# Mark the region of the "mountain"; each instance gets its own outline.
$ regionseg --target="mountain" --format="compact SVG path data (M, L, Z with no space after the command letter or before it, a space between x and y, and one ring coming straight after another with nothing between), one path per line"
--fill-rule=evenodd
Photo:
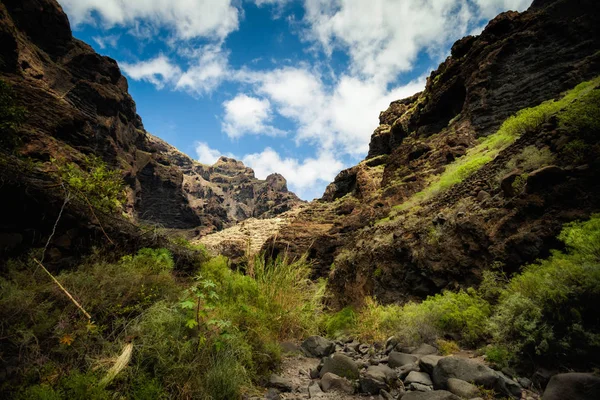
M280 175L274 174L263 180L256 179L252 170L235 160L223 158L212 166L202 165L146 131L136 109L135 103L128 93L128 85L115 60L97 54L89 45L73 38L67 17L56 0L5 0L0 5L0 80L9 87L17 104L26 110L26 116L18 131L20 145L17 152L32 163L39 163L49 171L56 169L52 160L83 166L86 156L97 156L112 169L116 169L126 183L125 212L133 222L142 222L170 229L193 229L200 234L223 228L250 217L260 218L272 216L304 203L287 189L286 180ZM3 194L9 204L3 210L0 227L4 239L1 248L13 247L18 243L40 244L44 242L52 230L60 202L65 193L57 193L53 201L47 197L51 191L44 188L33 172L14 167L14 162L7 161L1 171L4 181ZM43 182L48 176L40 176Z
M594 99L598 92L597 80L577 89L563 99L564 92L600 74L600 6L594 1L571 2L566 0L537 1L525 13L506 12L493 19L479 36L466 36L454 44L450 55L428 78L425 90L409 98L393 102L380 116L380 124L372 135L368 156L360 164L341 172L329 186L321 199L300 210L262 246L268 255L286 254L296 258L306 253L314 264L313 277L328 276L333 306L360 302L366 294L386 303L422 298L443 290L470 286L479 282L483 271L501 265L507 273L515 272L521 265L546 256L560 244L555 239L564 223L585 218L600 210L597 124L581 129L566 121L585 111L577 110Z

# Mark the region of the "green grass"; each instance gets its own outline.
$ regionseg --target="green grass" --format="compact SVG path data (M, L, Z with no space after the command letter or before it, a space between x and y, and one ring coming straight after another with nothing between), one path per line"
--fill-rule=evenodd
M547 101L535 107L523 109L503 122L497 132L481 140L479 144L468 150L467 154L446 167L445 171L441 174L432 178L428 185L403 203L394 207L393 213L411 208L423 201L429 200L467 178L494 159L498 154L513 143L526 132L537 129L554 115L560 113L561 124L565 126L578 126L583 130L590 128L598 129L600 122L598 111L600 100L600 90L595 90L600 84L600 77L593 80L582 83L566 93L560 99Z

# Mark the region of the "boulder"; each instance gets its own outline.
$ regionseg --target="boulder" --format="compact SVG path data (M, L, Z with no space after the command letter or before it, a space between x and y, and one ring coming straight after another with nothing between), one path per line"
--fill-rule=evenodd
M369 394L373 395L377 395L383 390L389 390L390 388L388 384L384 381L380 380L368 375L360 377L359 382L360 388L360 392Z
M600 399L600 377L589 373L567 373L555 375L552 377L543 395L543 400L595 400Z
M282 392L291 392L293 389L293 384L291 380L289 379L283 378L277 375L273 374L274 375L271 375L269 379L268 384L269 387L277 389Z
M495 387L498 380L498 374L490 368L480 363L471 360L455 357L446 357L439 360L437 364L434 368L432 376L435 389L447 389L448 378L454 378L480 385L490 389Z
M404 384L407 385L413 383L418 383L424 385L430 386L434 385L430 377L427 373L412 371L414 372L410 372L404 381Z
M280 394L279 390L278 390L274 388L270 388L265 395L265 399L268 400L281 400L282 398Z
M328 392L336 390L348 394L354 394L355 390L354 385L347 379L331 373L326 373L322 378L320 384L321 388L324 392Z
M313 383L312 381L308 388L309 397L312 399L313 398L318 398L323 396L324 394L319 385L315 380Z
M420 370L419 366L416 364L408 364L401 367L395 369L398 373L398 377L403 380L412 372L414 371L419 372Z
M420 391L422 392L433 391L433 387L432 386L419 383L415 382L416 383L412 383L409 385L409 389L413 391Z
M402 398L402 400L461 400L459 397L447 391L443 390L435 390L437 391L421 392L410 392L405 394Z
M335 350L335 343L329 340L319 336L311 336L304 341L301 346L307 356L319 358L328 356L332 354Z
M417 363L419 358L414 355L392 351L389 355L388 365L392 368L400 367L407 364L412 364Z
M438 349L435 347L428 344L423 344L417 348L410 353L423 356L430 355L434 355L438 354Z
M425 372L426 372L431 375L432 374L434 369L437 364L443 357L434 355L429 355L422 357L419 361L419 365L421 369Z
M321 379L325 374L329 372L342 377L354 380L359 378L359 370L357 365L351 358L347 356L342 354L337 353L332 356L325 359L323 366L320 371L319 377L320 375Z
M466 381L454 378L449 378L447 384L449 391L458 396L468 399L477 398L480 394L480 390L474 385Z
M551 166L544 167L530 173L527 178L526 189L526 193L535 193L562 182L565 177L565 171L559 167L551 165Z
M397 387L398 385L396 372L387 366L382 364L374 366L369 366L364 374L360 379L361 392L372 394L379 394L381 390L388 390L392 387Z

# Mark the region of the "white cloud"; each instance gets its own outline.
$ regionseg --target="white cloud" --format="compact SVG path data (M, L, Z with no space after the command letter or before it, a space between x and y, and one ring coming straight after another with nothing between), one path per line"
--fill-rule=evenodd
M317 42L329 55L335 48L347 52L351 60L350 70L352 75L367 78L371 78L385 83L394 81L399 73L410 70L420 52L424 50L434 54L446 51L453 42L466 34L469 25L481 18L489 18L499 11L509 8L524 9L532 0L475 0L476 6L465 0L370 0L305 0L305 21L309 27L304 38Z
M299 196L304 199L311 199L315 197L319 197L323 194L322 188L327 184L331 182L335 177L344 167L343 163L337 160L331 153L325 152L320 152L316 158L307 158L303 160L299 160L294 158L282 158L277 152L270 148L266 148L260 153L249 154L243 157L242 161L248 166L254 170L257 178L264 179L271 173L278 173L284 176L288 182L289 188Z
M388 91L382 84L373 80L361 80L355 77L344 75L331 87L324 84L319 75L305 68L284 68L266 72L250 72L246 71L238 73L237 78L252 85L255 91L271 100L273 106L279 114L295 122L298 126L295 137L297 142L307 141L329 151L334 149L340 154L361 155L366 153L371 134L378 124L379 112L386 109L391 101L410 96L424 88L425 77Z
M167 57L162 54L153 59L136 63L121 63L119 64L122 70L132 79L146 81L151 83L161 90L166 84L170 83L179 78L181 71L179 67L171 63Z
M222 125L222 130L231 138L238 138L246 134L263 134L272 136L285 134L285 132L268 125L272 118L271 107L269 100L252 97L245 94L239 94L233 99L223 103L225 111L224 119Z
M120 40L120 35L109 35L105 36L95 36L92 38L98 45L101 49L104 49L108 47L115 48L117 45L119 38Z
M176 84L176 89L188 91L196 95L200 95L211 92L219 86L228 73L228 54L222 50L221 45L205 45L197 50L189 52L184 52L183 55L193 60L189 69L182 74Z
M173 30L179 39L188 39L201 37L218 40L222 40L230 33L237 30L239 22L239 10L232 4L234 0L92 0L59 0L75 26L86 23L94 23L94 13L98 14L104 26L111 27L115 25L126 26L134 26L138 23L145 22L158 27L163 27Z
M234 154L228 153L223 153L218 150L210 148L208 144L204 142L196 142L196 149L197 158L200 163L208 165L212 165L217 162L219 158L223 155L228 157L235 158Z

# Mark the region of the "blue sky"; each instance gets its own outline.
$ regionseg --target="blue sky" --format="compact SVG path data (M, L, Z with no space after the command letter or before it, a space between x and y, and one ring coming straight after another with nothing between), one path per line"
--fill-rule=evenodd
M447 56L454 41L468 34L478 34L489 20L502 11L527 9L532 0L59 0L70 19L75 36L89 43L97 51L118 61L147 130L203 163L212 165L221 154L235 157L254 169L257 177L264 179L269 173L279 172L287 178L289 187L305 200L319 197L338 172L359 162L366 155L370 136L378 124L378 115L391 101L410 96L424 87L426 77Z

